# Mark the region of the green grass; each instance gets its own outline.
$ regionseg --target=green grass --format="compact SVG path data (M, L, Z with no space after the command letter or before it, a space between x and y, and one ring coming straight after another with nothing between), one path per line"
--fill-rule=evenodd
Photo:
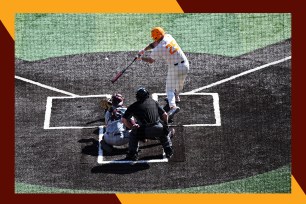
M276 170L254 176L244 179L227 182L221 184L205 186L182 189L172 190L169 192L178 193L291 193L291 171L290 166L285 166ZM158 192L163 192L162 190Z
M17 14L15 27L16 31L16 57L25 60L37 60L51 57L82 53L99 52L124 51L138 51L151 41L150 34L150 29L155 26L160 26L164 27L166 31L174 36L184 51L189 52L204 53L231 56L237 56L268 45L287 39L291 37L291 14L230 14Z
M181 189L177 189L159 191L141 192L136 193L291 193L291 169L289 165L280 168L276 170L250 177L245 179L233 181L215 185L204 186ZM67 189L61 189L49 187L45 187L37 185L32 185L21 183L15 182L15 193L59 193L86 194L109 193L127 193L125 192L108 192L79 190Z

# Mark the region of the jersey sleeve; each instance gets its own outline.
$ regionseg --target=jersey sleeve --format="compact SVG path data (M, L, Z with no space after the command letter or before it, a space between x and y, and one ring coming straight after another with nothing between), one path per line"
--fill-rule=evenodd
M127 108L122 117L126 119L130 119L133 115L132 108L132 106L131 106Z

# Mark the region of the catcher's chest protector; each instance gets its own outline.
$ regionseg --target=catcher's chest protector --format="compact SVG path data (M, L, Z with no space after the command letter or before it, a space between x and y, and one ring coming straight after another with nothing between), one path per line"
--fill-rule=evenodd
M126 110L126 108L120 107L116 108L115 108L110 111L111 113L111 121L121 120L121 119L123 115Z

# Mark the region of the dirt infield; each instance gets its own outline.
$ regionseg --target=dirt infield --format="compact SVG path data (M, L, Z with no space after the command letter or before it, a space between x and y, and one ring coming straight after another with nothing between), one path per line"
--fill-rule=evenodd
M156 163L131 165L124 164L97 165L98 145L97 128L79 129L44 129L47 97L66 96L68 95L17 79L15 81L15 173L17 182L62 188L130 192L183 188L213 184L236 180L269 171L291 163L291 59L283 62L200 91L201 93L218 93L221 118L221 126L200 126L180 128L179 133L183 138L184 148L184 160L177 162ZM130 63L136 53L114 52L111 53L93 53L60 57L30 62L16 59L16 76L21 77L81 96L120 93L124 94L127 106L135 101L135 90L140 86L144 86L152 93L164 93L166 68L162 62L153 65L137 62L113 85L109 80L123 67ZM191 63L191 69L186 81L185 92L191 91L265 64L291 56L291 40L286 41L237 57L228 57L202 54L186 53ZM54 102L53 110L56 115L51 122L53 126L78 126L84 124L99 125L103 117L103 111L94 105L98 101L86 100ZM176 123L183 124L206 120L213 123L214 117L211 105L212 100L198 97L185 97L182 102L183 111L178 114ZM197 111L204 111L203 118L195 117ZM142 149L145 157L150 152L149 147Z

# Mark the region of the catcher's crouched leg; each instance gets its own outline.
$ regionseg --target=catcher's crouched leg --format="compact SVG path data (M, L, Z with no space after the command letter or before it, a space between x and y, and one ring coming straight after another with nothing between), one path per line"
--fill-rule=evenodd
M101 140L100 145L101 143L101 149L102 147L103 151L106 151L108 153L112 153L114 149L112 145L107 144L104 140Z

